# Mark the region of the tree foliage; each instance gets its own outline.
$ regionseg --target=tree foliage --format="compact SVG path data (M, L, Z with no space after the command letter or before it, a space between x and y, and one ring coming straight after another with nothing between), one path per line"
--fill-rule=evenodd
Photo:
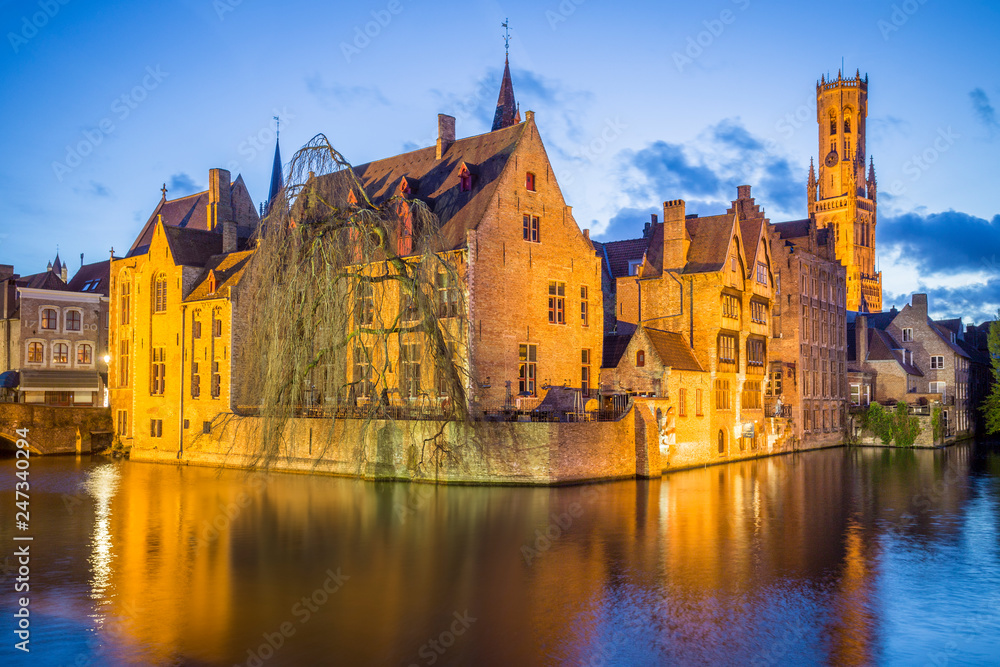
M921 429L918 417L909 414L908 406L904 401L898 401L892 411L888 411L880 404L875 402L870 405L864 419L864 426L869 430L887 447L893 442L900 447L912 447Z
M991 388L985 399L981 408L985 417L987 432L991 434L1000 433L1000 311L996 319L991 324L988 335L988 348L991 360Z
M246 338L237 364L238 410L261 416L257 450L258 464L266 465L278 456L289 419L308 412L332 419L351 417L366 421L391 417L399 396L407 397L407 405L432 409L445 420L469 420L465 370L457 360L465 340L461 257L443 244L437 218L426 205L403 188L374 201L347 160L320 133L297 152L291 162L286 186L258 229L256 250L239 288Z

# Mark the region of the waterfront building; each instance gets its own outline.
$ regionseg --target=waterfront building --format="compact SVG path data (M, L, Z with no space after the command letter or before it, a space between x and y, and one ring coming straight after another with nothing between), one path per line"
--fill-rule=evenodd
M819 161L818 176L815 166L811 163L808 184L808 213L819 229L830 229L837 257L847 268L846 308L851 311L877 312L882 310L882 290L881 273L876 270L877 190L873 159L869 161L866 174L866 121L868 113L868 78L861 79L859 71L854 78L845 78L838 72L837 80L821 78L816 87Z
M212 428L213 419L230 411L233 348L240 341L232 326L239 280L252 252L246 248L260 220L241 176L232 181L227 169L210 169L208 190L168 201L165 185L160 200L125 256L111 261L110 351L111 355L109 382L116 435L126 443L166 451L182 451L185 442Z
M57 254L44 272L20 277L9 264L0 268L0 279L4 285L0 316L0 385L9 399L27 403L61 406L105 406L108 298L108 261L82 265L72 278L68 280L68 269Z

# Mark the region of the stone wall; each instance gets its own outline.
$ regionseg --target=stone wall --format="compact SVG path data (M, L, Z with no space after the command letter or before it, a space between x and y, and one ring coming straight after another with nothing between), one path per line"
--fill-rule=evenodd
M40 455L74 453L89 453L98 442L104 442L112 427L109 408L40 406L20 403L0 403L0 442L6 440L8 445L18 439L17 429L28 428L28 439L31 453Z

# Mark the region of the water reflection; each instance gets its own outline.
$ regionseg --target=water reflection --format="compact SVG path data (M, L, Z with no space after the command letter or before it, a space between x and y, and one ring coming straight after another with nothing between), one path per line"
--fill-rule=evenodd
M830 450L682 472L660 480L550 489L444 487L373 483L299 475L265 475L147 464L72 466L66 460L36 461L53 488L66 486L65 478L83 478L93 510L62 516L38 542L65 540L70 560L45 562L52 588L71 601L71 613L43 621L65 632L51 647L62 659L82 653L102 664L414 664L830 664L979 662L1000 660L1000 545L996 531L1000 499L1000 457L993 449L968 445L941 451ZM75 586L82 578L73 558L89 562L89 587ZM98 634L101 649L81 648L80 634ZM78 627L84 609L96 615L88 627ZM90 538L78 539L81 521Z

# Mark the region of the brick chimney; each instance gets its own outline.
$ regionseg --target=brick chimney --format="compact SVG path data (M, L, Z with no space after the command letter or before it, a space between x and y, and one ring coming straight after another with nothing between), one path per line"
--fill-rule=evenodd
M230 220L222 223L222 233L223 237L222 248L222 252L225 254L236 252L238 248L238 241L237 226L236 222Z
M451 144L455 141L456 137L455 123L456 123L455 117L444 114L438 114L438 137L436 147L436 159L440 160Z
M864 315L858 315L855 324L856 346L856 359L858 364L865 364L868 350L868 336L867 317Z
M218 168L210 169L209 178L209 192L208 217L210 229L218 232L222 223L233 220L231 189L231 176L228 170Z
M664 201L663 208L664 213L663 226L663 270L682 268L687 262L688 251L690 246L690 237L687 231L685 220L685 200L680 200Z
M916 293L912 295L911 306L916 312L926 318L928 311L928 299L927 294Z

